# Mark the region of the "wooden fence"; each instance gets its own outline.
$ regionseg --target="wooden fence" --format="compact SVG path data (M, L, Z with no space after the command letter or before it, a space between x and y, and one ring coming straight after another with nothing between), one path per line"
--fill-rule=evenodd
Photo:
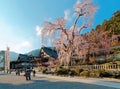
M104 64L100 65L85 65L75 66L71 66L71 68L79 68L89 70L111 70L120 71L120 64Z

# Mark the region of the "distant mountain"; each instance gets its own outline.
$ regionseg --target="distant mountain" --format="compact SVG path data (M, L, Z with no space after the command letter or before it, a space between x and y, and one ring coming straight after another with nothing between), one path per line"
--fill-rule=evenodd
M37 50L33 50L25 54L29 55L38 56L40 55L40 49L35 49Z
M18 60L17 59L19 54L15 52L10 51L10 61ZM1 51L0 52L6 52L3 50Z
M10 61L14 61L18 59L19 53L18 53L11 51L10 52ZM40 49L37 49L33 50L25 54L28 55L39 56L40 54ZM6 51L2 50L0 51L4 51L4 52Z
M16 61L18 57L19 54L14 52L10 52L10 61ZM0 67L3 67L4 63L4 60L0 62ZM0 56L4 55L4 52L6 51L3 50L1 51L0 52L3 52L3 54L0 54Z
M17 59L19 55L18 53L14 52L10 52L10 60L13 61L17 60Z

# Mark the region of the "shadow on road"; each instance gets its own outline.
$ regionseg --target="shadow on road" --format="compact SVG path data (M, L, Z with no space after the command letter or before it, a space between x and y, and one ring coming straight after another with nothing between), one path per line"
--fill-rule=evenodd
M90 84L86 84L77 82L67 82L55 80L48 79L44 77L40 77L32 80L31 81L31 83L23 84L16 85L14 84L15 85L6 83L0 83L0 89L118 89L116 88L107 87L95 85ZM24 81L26 82L30 82L30 81Z

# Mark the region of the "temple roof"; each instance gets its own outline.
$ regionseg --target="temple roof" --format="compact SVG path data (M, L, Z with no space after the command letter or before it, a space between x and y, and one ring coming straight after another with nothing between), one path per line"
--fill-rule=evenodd
M41 50L42 50L51 57L56 58L54 59L58 58L58 55L56 49L53 47L42 47ZM41 51L40 50L40 52L41 52Z
M19 54L18 60L16 61L25 61L23 62L27 61L25 62L30 61L32 60L32 57L29 56L24 54Z

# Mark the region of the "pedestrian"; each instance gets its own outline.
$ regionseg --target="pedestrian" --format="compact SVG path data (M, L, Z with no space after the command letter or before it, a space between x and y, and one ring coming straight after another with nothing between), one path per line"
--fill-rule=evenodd
M26 80L28 80L27 77L27 72L26 69L24 75L26 78Z
M18 76L20 76L20 70L18 70Z
M35 77L36 72L37 71L33 70L33 77Z
M31 70L30 69L26 71L25 74L26 80L31 80Z
M16 70L16 75L18 75L18 70Z

